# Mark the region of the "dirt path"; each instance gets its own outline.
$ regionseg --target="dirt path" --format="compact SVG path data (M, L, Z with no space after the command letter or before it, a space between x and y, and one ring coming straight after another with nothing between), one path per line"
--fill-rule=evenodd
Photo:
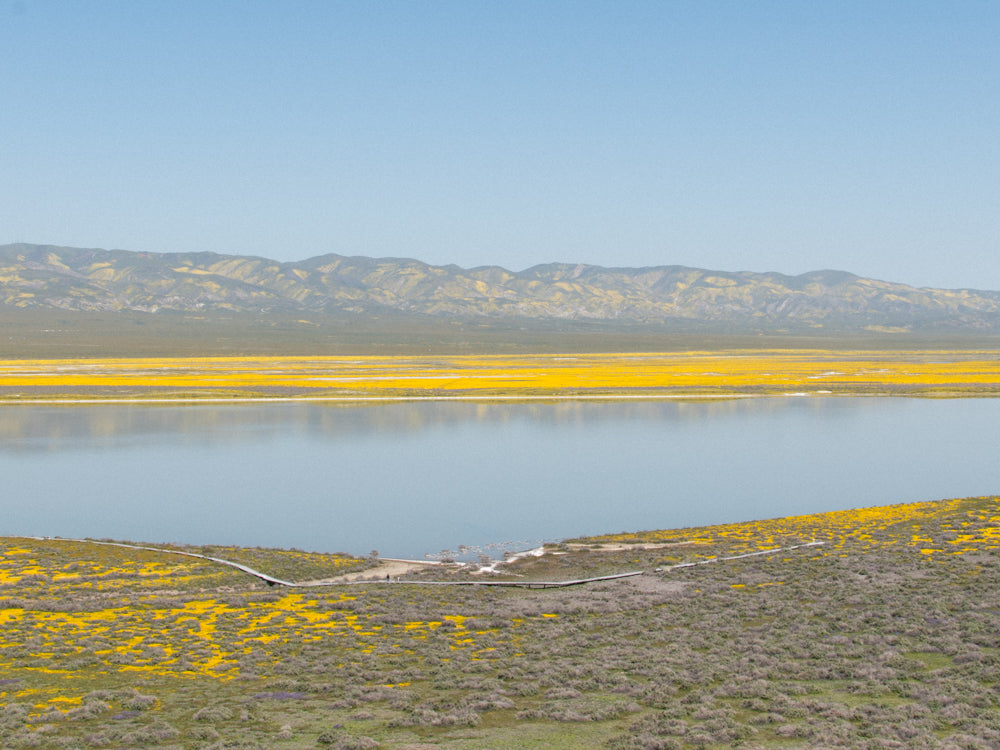
M617 552L635 550L649 550L698 544L702 542L694 541L683 541L681 542L647 543L572 543L565 543L565 546L571 550L587 550L597 552Z
M378 565L361 571L328 578L297 582L291 582L278 579L244 565L223 559L191 552L141 545L85 539L28 536L23 538L45 541L64 541L151 551L202 559L238 569L269 584L294 588L315 587L338 584L394 582L410 573L433 567L447 565L441 562L386 558L381 558ZM594 582L642 576L643 570L591 578L556 581L419 581L422 585L463 586L505 586L535 588L559 588ZM657 573L708 564L824 545L823 541L813 541L808 543L729 556L704 559L655 569ZM697 542L682 542L639 545L616 544L598 545L605 551L640 548L645 549L692 544ZM533 550L523 554L535 554L540 550Z
M385 581L388 576L389 581L427 568L442 565L438 562L383 558L378 565L361 571L328 578L298 582L297 586L314 586L340 583L377 580Z

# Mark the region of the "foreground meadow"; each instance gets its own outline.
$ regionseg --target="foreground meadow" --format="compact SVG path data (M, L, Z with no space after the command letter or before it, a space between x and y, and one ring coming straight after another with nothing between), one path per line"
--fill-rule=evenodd
M728 525L571 540L513 564L501 580L554 580L642 569L642 576L563 589L544 590L432 585L432 580L485 580L468 570L428 571L407 582L376 581L309 588L271 587L237 570L192 557L59 540L0 538L0 746L56 748L512 748L516 747L699 748L996 748L1000 743L1000 611L995 600L1000 580L1000 497L986 497L886 507ZM295 551L202 549L294 582L365 569L369 561Z
M206 357L201 358L0 360L0 400L15 402L119 398L161 400L181 399L304 398L355 399L406 398L579 397L722 397L738 395L816 395L845 394L951 396L1000 394L1000 352L995 350L915 351L733 350L712 352L496 356Z

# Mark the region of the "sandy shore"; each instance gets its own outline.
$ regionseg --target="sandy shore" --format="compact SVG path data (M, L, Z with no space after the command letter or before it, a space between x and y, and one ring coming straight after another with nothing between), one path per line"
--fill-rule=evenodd
M431 567L441 566L442 563L435 561L424 561L401 559L381 558L378 565L361 571L328 578L300 582L300 585L318 585L370 580L380 580L385 581L387 577L391 580Z

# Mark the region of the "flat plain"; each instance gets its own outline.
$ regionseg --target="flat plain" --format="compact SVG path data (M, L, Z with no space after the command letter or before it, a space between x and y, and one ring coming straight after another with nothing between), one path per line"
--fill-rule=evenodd
M232 399L302 399L359 400L403 398L689 398L782 395L829 395L992 396L1000 394L1000 353L996 350L901 350L895 351L739 349L716 351L489 355L301 356L118 358L0 360L0 400L11 402L101 399L153 400Z

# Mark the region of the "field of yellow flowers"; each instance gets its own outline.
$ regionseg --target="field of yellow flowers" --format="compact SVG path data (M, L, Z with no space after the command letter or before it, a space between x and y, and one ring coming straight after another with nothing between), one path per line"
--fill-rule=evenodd
M65 398L267 398L508 397L609 396L661 397L796 394L987 395L1000 394L1000 354L996 351L924 351L864 352L808 350L737 350L716 352L487 356L236 357L140 359L0 360L0 399L24 401Z
M569 589L533 590L422 584L427 578L469 581L471 572L425 571L409 583L379 581L305 589L273 588L238 570L189 556L56 539L0 538L0 747L302 748L711 747L987 748L1000 738L1000 613L1000 497L980 497L714 526L572 540L512 565L507 579L572 578L641 568L642 576ZM365 560L299 551L183 548L239 562L287 580L314 579L365 568ZM675 567L712 559L719 564Z

